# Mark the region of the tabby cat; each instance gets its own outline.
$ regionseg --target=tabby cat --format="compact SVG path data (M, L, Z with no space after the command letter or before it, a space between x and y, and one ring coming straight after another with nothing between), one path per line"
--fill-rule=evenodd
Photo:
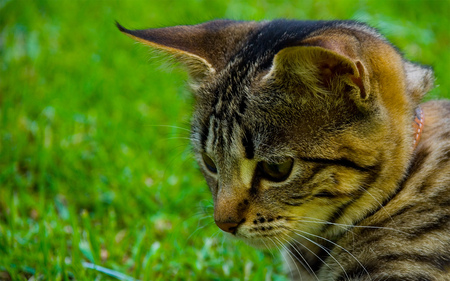
M289 272L293 280L450 280L450 101L432 101L419 105L422 98L433 86L433 73L430 68L408 61L377 31L362 23L351 21L300 21L282 20L255 22L216 20L197 25L140 30L129 30L117 24L120 30L135 39L157 49L168 52L187 67L195 100L191 137L195 155L213 196L215 224L227 234L256 247L276 247L285 249Z

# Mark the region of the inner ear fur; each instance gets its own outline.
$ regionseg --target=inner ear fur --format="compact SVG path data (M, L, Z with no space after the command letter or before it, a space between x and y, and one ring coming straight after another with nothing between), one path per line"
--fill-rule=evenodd
M138 41L169 54L186 66L191 76L195 80L201 80L206 76L213 73L218 69L222 68L235 47L239 45L239 42L246 38L246 34L256 27L256 22L243 22L228 20L216 20L196 25L188 25L138 30L130 30L125 28L118 23L116 23L119 30L130 37Z
M361 61L352 59L346 56L320 46L296 46L283 49L275 55L275 57L270 75L281 80L285 83L301 83L304 88L308 88L312 93L322 93L324 92L333 93L345 91L357 98L363 100L368 99L370 92L370 86L366 68Z

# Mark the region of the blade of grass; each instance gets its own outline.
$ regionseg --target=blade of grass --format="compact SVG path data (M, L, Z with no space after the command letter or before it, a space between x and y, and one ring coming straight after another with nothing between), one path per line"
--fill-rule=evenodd
M92 263L84 262L82 263L85 268L92 269L110 276L120 280L127 281L140 281L127 275L114 270L109 269L105 267L100 266Z

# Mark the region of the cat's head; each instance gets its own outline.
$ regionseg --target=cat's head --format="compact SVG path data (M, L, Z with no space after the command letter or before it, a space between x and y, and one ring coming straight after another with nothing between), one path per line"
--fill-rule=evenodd
M192 141L197 160L207 181L214 200L214 220L221 229L255 246L270 246L316 235L331 236L376 210L391 193L405 171L412 151L413 135L411 123L414 109L424 94L432 87L432 70L404 60L386 40L370 27L354 22L309 22L289 21L243 22L219 20L198 25L142 30L128 30L118 25L120 30L139 41L171 54L185 64L192 78L192 87L196 101L192 123Z

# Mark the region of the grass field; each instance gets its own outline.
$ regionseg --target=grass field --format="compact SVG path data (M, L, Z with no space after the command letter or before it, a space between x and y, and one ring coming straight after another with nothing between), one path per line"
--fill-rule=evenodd
M286 280L282 266L283 260L277 253L254 250L240 242L225 240L212 219L212 201L206 185L193 160L187 138L192 100L184 85L186 74L180 70L160 66L161 59L153 60L146 47L134 43L115 29L114 20L129 28L159 27L178 24L192 24L216 18L263 20L283 17L303 19L356 19L365 21L377 27L411 59L435 67L437 87L430 93L429 98L450 97L448 69L450 65L450 1L324 1L219 1L213 0L133 1L16 1L0 0L0 280L252 280Z

